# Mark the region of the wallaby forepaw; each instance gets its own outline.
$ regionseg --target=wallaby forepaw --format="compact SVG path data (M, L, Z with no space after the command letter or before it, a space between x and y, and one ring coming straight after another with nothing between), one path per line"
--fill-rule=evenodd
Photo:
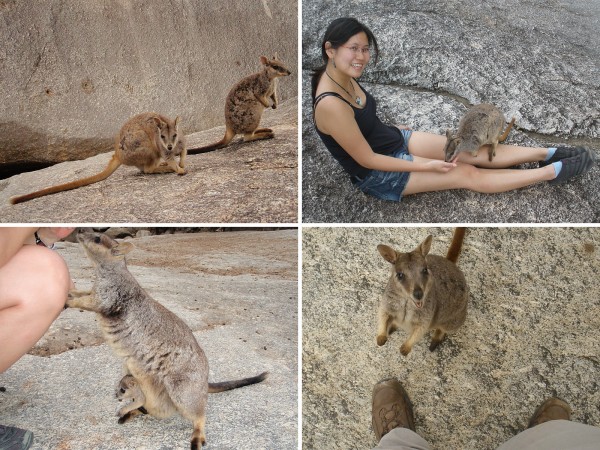
M438 347L441 342L439 341L432 341L429 347L429 350L432 352Z
M410 352L412 349L413 348L405 343L400 347L400 351L403 356L407 356Z
M383 346L387 341L387 336L383 335L378 335L376 341L377 339L377 345L379 346Z

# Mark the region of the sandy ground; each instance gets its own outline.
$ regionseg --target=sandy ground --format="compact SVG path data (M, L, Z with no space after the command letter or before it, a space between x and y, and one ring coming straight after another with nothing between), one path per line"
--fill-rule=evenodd
M600 425L600 393L598 382L600 371L600 341L596 338L600 324L600 289L597 282L600 272L600 228L474 228L468 230L458 265L464 272L470 288L469 310L465 324L433 352L428 351L429 335L417 344L407 358L400 355L399 348L408 335L402 330L395 332L383 347L376 346L376 309L389 274L389 265L376 250L377 244L384 243L402 251L412 251L429 233L434 236L431 253L444 255L452 236L451 228L309 228L303 230L303 285L302 289L303 345L302 390L303 448L328 449L369 448L376 444L371 425L371 391L376 382L394 376L404 384L414 404L417 430L435 449L480 450L493 449L524 428L537 406L548 396L559 396L572 405L574 420L596 426Z

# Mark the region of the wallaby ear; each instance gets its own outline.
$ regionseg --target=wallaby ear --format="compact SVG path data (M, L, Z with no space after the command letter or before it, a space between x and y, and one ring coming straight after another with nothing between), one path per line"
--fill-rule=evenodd
M275 60L279 59L278 58L278 53L276 52L273 57L272 59Z
M419 251L420 252L422 256L426 256L429 252L431 247L432 239L432 235L430 235L417 247L417 251Z
M268 61L268 58L264 56L260 56L260 60L261 64L266 65Z
M179 124L180 117L178 116L177 115L174 122L174 126L176 130L177 129Z
M162 129L164 125L164 122L158 117L153 117L153 119L156 125L159 129Z
M115 246L111 248L111 254L114 256L123 256L133 250L134 246L134 245L128 242L120 242Z
M449 139L453 138L452 137L452 133L450 129L447 129L446 132L446 137Z
M377 246L377 248L382 257L387 261L392 264L396 263L397 257L397 253L390 247L386 245L381 244Z

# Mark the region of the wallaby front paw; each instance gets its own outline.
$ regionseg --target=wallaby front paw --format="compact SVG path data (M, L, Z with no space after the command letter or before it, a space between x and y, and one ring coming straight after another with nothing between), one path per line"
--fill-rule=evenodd
M383 346L387 341L387 336L383 335L378 335L377 338L377 345L379 346Z
M400 351L403 356L407 356L410 352L412 348L412 347L405 343L400 347Z

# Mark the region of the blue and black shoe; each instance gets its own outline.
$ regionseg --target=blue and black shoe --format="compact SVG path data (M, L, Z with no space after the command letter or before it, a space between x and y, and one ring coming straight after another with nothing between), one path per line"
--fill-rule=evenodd
M560 184L565 182L571 178L585 173L593 167L595 161L591 151L584 149L584 151L577 155L560 160L562 163L562 167L558 175L553 179L548 182L552 184Z
M33 432L14 427L0 425L0 450L26 450L30 448L33 442Z
M539 167L544 167L555 162L581 154L588 151L583 147L557 147L555 152L553 156L547 160L539 162Z

